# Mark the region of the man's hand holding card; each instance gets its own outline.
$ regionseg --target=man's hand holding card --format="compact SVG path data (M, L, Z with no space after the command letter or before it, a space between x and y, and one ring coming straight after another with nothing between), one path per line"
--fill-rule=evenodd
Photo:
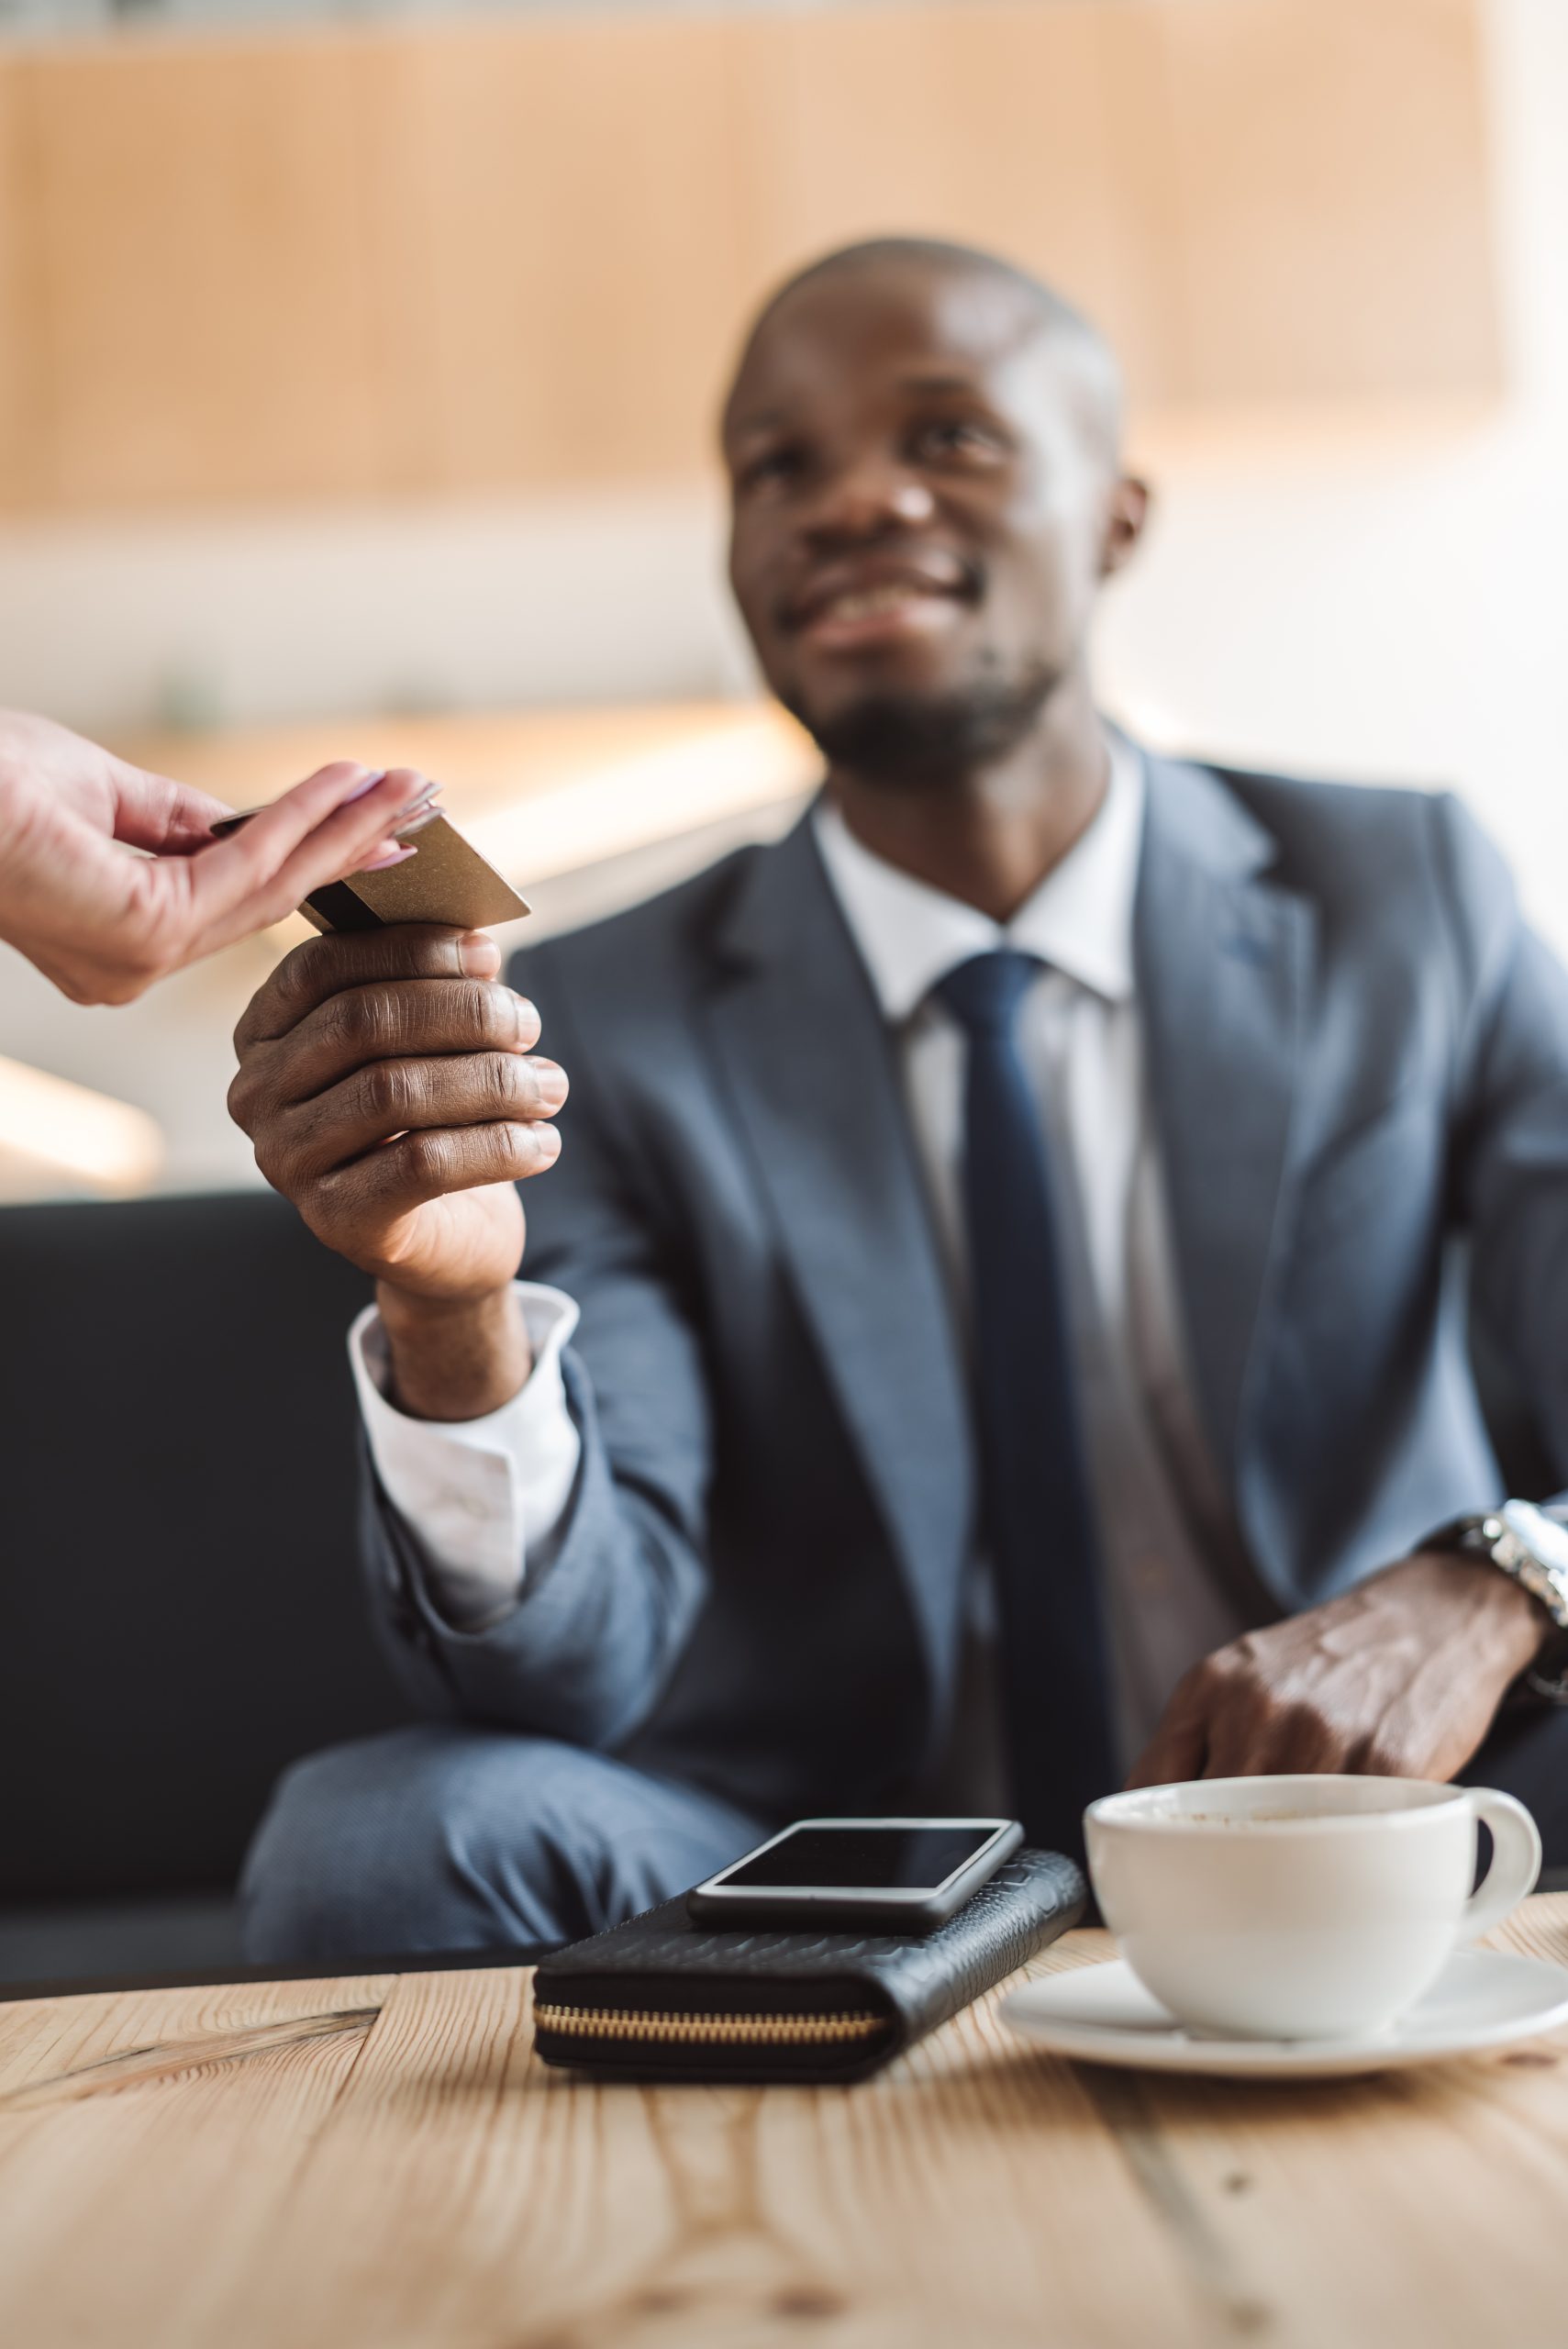
M253 999L235 1035L239 1069L229 1092L230 1111L253 1141L258 1166L325 1243L376 1278L400 1405L414 1415L466 1419L496 1408L521 1386L529 1367L528 1342L511 1289L526 1235L517 1184L554 1163L560 1140L550 1121L567 1096L565 1073L532 1051L541 1029L537 1010L501 981L501 949L472 922L506 918L527 907L441 818L419 829L417 858L335 885L306 910L329 930L293 951Z

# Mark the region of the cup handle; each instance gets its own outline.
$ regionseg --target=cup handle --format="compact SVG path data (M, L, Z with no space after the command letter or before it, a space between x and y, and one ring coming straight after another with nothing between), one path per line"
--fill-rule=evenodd
M1495 1843L1487 1874L1461 1913L1458 1939L1461 1943L1473 1943L1498 1925L1531 1892L1540 1871L1543 1846L1530 1811L1514 1797L1497 1789L1468 1789L1474 1816L1489 1828Z

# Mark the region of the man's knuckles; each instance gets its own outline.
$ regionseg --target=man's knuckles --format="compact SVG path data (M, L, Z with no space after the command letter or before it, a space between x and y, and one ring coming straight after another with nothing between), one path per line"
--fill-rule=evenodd
M319 1170L311 1153L301 1147L298 1138L280 1120L263 1121L253 1133L253 1152L258 1169L272 1187L298 1205Z
M358 986L334 995L310 1016L310 1046L352 1063L418 1052L460 1052L525 1049L538 1037L539 1024L535 1009L498 981L449 980L417 985L393 983Z
M370 1062L358 1071L345 1088L342 1122L356 1129L368 1126L384 1135L439 1123L464 1124L510 1117L528 1118L540 1114L539 1080L528 1063L515 1052L486 1051L450 1058L383 1059Z
M231 1120L248 1135L254 1136L260 1092L260 1076L255 1062L243 1059L228 1089L227 1107Z
M254 1139L258 1165L274 1187L295 1197L306 1184L384 1144L393 1137L432 1128L483 1128L515 1120L522 1132L553 1112L540 1073L519 1054L497 1052L464 1055L371 1060L323 1095L293 1103L267 1104L264 1080L253 1074L231 1087L230 1110ZM518 1145L496 1176L519 1177L554 1158L553 1142L539 1152Z
M510 1139L527 1129L498 1124L465 1129L437 1128L406 1132L383 1154L373 1170L373 1181L386 1196L406 1205L515 1177L519 1146Z
M299 1013L331 995L358 985L426 978L488 977L499 965L498 949L481 955L466 945L462 934L442 927L397 923L362 931L326 933L303 942L285 958L273 978L283 1004Z
M437 1196L464 1186L463 1149L461 1136L448 1128L412 1131L402 1137L388 1154L384 1172L390 1187L421 1197ZM471 1173L467 1177L469 1185L478 1178Z
M322 934L294 948L253 999L236 1033L236 1049L252 1041L282 1037L333 997L361 987L436 979L493 983L500 967L500 951L489 938L433 926L397 924L362 932Z
M1263 1717L1273 1732L1278 1749L1299 1757L1298 1766L1308 1768L1335 1766L1345 1763L1352 1743L1345 1724L1335 1720L1325 1709L1307 1699L1275 1698L1266 1703Z
M438 1128L406 1133L382 1155L374 1173L390 1193L406 1200L419 1200L497 1183L523 1180L553 1160L559 1143L553 1129L515 1119L502 1119L464 1128Z
M1218 1704L1230 1702L1254 1685L1256 1676L1249 1661L1237 1647L1227 1647L1203 1656L1184 1676L1177 1692L1185 1711L1206 1716Z
M369 1125L381 1134L390 1134L419 1122L428 1112L430 1098L429 1063L415 1060L380 1058L358 1069L343 1088L336 1122L347 1130Z

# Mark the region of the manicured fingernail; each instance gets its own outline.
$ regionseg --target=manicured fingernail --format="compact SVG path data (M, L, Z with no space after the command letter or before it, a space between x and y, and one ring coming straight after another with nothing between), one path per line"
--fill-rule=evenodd
M541 1105L550 1108L557 1108L564 1103L568 1093L568 1081L564 1072L555 1063L533 1059L528 1063L534 1074L537 1095Z
M385 779L386 770L380 770L367 774L361 782L347 794L341 805L346 806L365 796Z
M410 835L421 829L434 819L439 811L431 807L416 812L410 818L399 823L396 836L399 841L406 840Z
M499 966L499 951L494 940L481 930L465 934L458 942L458 955L460 966L465 974L480 977L490 977Z
M390 853L384 854L359 868L363 873L374 873L395 866L417 855L417 849L412 846L397 846Z

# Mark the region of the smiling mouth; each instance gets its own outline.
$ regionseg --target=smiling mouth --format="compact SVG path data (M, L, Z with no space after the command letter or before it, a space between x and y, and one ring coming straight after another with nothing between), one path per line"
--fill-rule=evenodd
M953 601L953 591L904 582L861 589L845 590L818 605L808 614L807 626L823 621L853 621L899 610L914 602L935 599Z
M941 626L974 599L967 584L906 577L845 585L805 600L791 617L795 630L810 637L860 640L885 634L929 630Z

